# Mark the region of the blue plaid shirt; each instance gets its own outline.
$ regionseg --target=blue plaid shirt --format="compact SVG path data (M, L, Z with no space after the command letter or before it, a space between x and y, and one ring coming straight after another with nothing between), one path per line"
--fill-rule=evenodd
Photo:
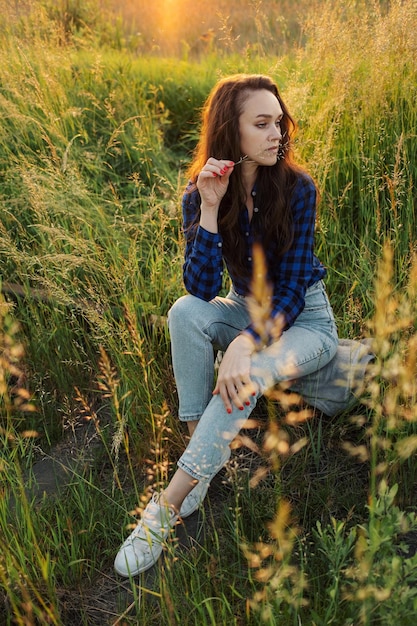
M306 289L326 275L326 270L314 253L314 236L316 213L316 189L310 177L300 175L293 194L291 205L293 216L294 239L291 248L280 258L276 247L272 246L265 251L268 267L268 277L273 286L272 307L272 318L281 313L285 320L285 328L289 328L304 308ZM200 201L198 190L186 191L183 198L183 226L186 237L185 261L183 267L183 277L186 290L191 294L208 302L218 295L222 287L224 266L221 234L212 233L199 226L195 229L189 229L199 211ZM241 211L239 226L247 242L247 267L252 268L251 248L254 242L252 223L261 207L256 206L256 194L254 190L254 216L250 223L247 209ZM250 283L228 269L235 293L244 296L250 294ZM247 329L254 338L258 339L257 334L251 326Z

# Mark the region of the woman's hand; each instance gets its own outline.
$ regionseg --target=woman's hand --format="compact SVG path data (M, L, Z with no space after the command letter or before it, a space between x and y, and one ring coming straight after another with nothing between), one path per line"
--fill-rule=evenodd
M219 368L217 382L213 394L219 394L228 413L232 413L232 402L237 409L243 410L244 404L249 405L249 399L256 391L256 386L252 381L250 377L251 356L255 350L255 344L249 335L241 334L236 337L229 345L223 357Z
M197 187L199 191L201 199L201 216L200 223L203 227L212 232L217 232L217 221L219 205L226 192L229 182L229 178L233 170L234 162L229 160L218 160L210 157L197 178Z

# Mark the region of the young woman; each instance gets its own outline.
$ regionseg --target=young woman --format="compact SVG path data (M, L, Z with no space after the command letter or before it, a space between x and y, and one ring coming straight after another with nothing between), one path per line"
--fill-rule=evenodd
M295 125L273 81L264 75L238 75L221 80L214 88L205 105L201 137L190 171L190 181L183 198L183 212L186 247L183 274L187 295L180 298L171 308L168 319L171 339L173 366L179 397L179 417L188 424L190 441L167 488L151 498L137 527L120 548L115 561L115 569L122 576L136 575L152 566L160 556L164 541L180 516L185 518L198 508L203 501L212 478L230 458L230 444L255 406L258 397L277 383L295 380L310 402L317 396L319 373L324 371L323 384L332 387L336 406L339 400L334 381L350 358L340 352L335 322L323 282L326 270L314 254L314 234L316 214L316 188L310 176L294 162L291 147ZM262 335L251 319L248 308L253 268L254 243L261 245L266 259L268 281L272 289L270 301L271 314ZM223 284L224 264L231 279L231 288L226 298L218 296ZM214 360L216 349L223 354L215 383Z

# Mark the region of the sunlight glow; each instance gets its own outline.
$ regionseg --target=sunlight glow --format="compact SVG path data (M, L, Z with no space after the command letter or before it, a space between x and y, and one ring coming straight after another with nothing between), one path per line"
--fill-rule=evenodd
M161 23L161 31L167 35L169 39L175 39L179 31L179 27L181 23L185 18L183 8L183 2L180 0L163 0L162 6Z

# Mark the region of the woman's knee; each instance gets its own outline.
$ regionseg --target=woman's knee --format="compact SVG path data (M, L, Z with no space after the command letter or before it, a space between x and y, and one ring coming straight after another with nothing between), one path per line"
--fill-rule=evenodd
M194 296L188 294L183 296L182 296L173 304L168 313L168 325L170 330L171 330L178 326L181 328L187 325L192 320L196 319L198 310L202 301Z

